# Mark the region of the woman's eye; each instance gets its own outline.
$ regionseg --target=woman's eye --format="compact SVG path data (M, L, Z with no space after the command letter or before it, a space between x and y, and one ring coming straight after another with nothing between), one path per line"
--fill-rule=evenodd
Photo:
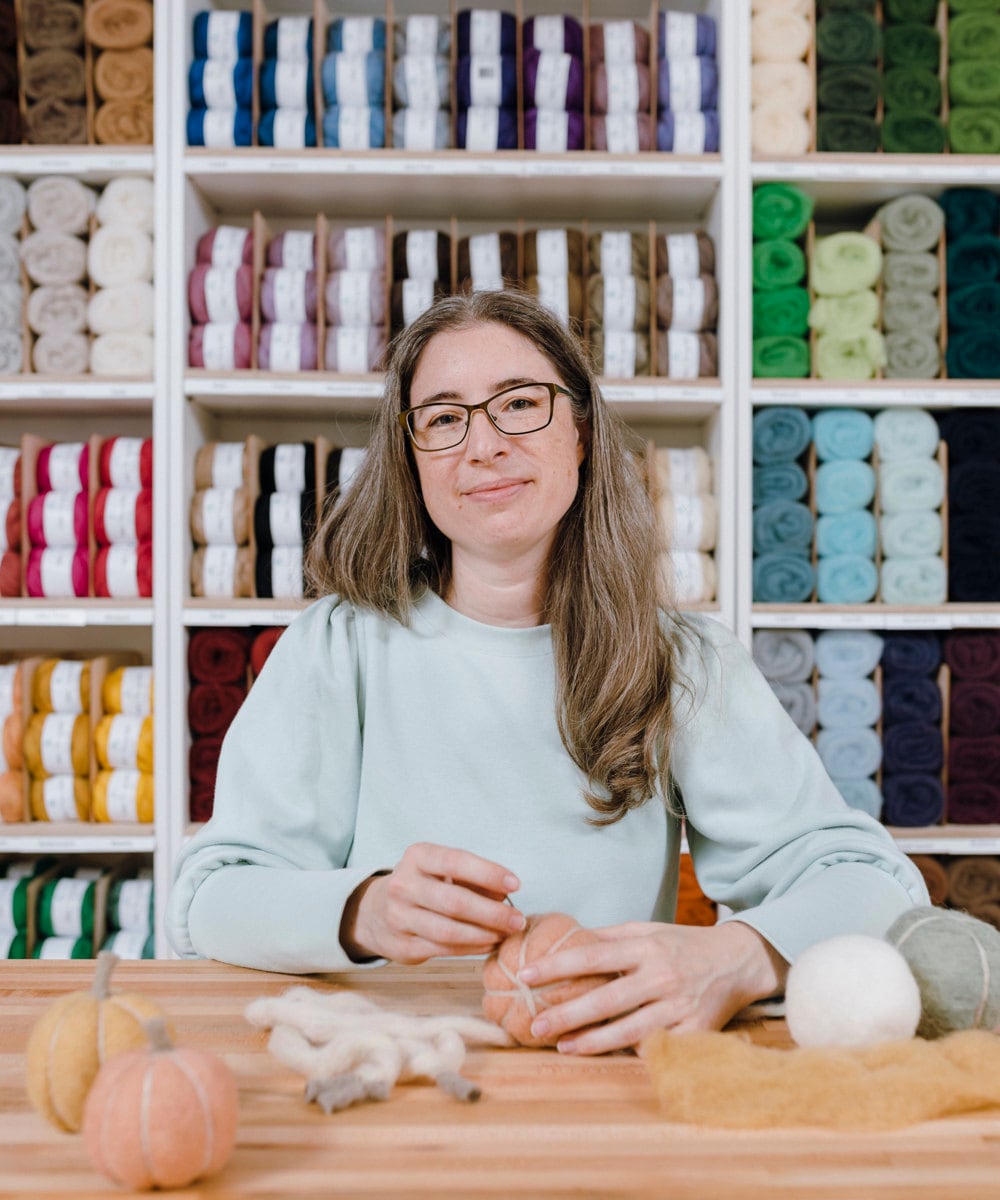
M525 411L538 407L538 401L529 396L520 395L509 398L505 403L504 407L506 411L512 411L516 412Z
M446 427L460 420L458 414L451 412L444 412L432 415L428 422L428 427Z

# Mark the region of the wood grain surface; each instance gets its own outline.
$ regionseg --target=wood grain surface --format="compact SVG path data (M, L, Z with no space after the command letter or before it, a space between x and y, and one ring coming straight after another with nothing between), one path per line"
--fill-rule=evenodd
M402 1084L386 1103L370 1103L328 1116L302 1099L303 1080L268 1055L265 1034L246 1023L242 1011L251 1000L298 983L360 990L386 1007L421 1014L479 1011L478 966L470 963L433 964L417 968L382 968L305 980L207 963L157 961L119 964L114 990L139 990L157 999L173 1019L178 1042L214 1050L228 1062L239 1083L240 1125L235 1154L222 1174L170 1196L309 1198L314 1196L463 1198L638 1197L659 1200L717 1197L721 1200L867 1200L1000 1198L1000 1116L961 1118L922 1124L893 1134L848 1135L816 1130L733 1132L667 1124L661 1119L643 1063L627 1053L594 1059L564 1057L551 1050L470 1051L463 1072L483 1085L480 1102L462 1105L428 1084ZM30 1108L25 1090L24 1051L32 1025L48 1003L67 991L89 987L93 963L0 963L0 1197L127 1195L91 1169L80 1137L57 1132ZM783 1023L768 1020L751 1028L756 1041L787 1045Z

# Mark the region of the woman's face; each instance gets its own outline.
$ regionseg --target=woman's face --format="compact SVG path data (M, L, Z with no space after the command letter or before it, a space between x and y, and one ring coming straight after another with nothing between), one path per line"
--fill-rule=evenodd
M567 395L555 396L552 421L546 428L524 435L506 436L493 426L484 412L473 413L465 441L452 449L430 453L413 451L423 497L432 522L452 542L453 552L498 563L536 554L541 563L550 550L558 524L574 500L585 447ZM439 398L475 405L516 384L530 382L565 383L551 362L524 336L502 324L490 322L438 333L428 342L419 359L411 384L409 401L411 408Z

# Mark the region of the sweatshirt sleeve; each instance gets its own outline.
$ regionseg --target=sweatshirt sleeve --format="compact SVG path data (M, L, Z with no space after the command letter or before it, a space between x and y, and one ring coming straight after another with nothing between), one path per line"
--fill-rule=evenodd
M343 908L352 891L371 871L344 868L354 837L361 755L361 705L354 609L330 597L311 606L292 623L278 641L224 738L218 770L213 817L180 851L167 910L167 935L179 955L208 957L242 966L292 973L336 970L353 965L338 941Z
M876 820L846 805L827 773L812 743L799 731L742 645L720 623L702 619L683 637L682 682L677 685L677 725L671 753L671 775L681 795L689 846L699 882L708 896L735 911L732 916L754 928L790 962L815 942L846 932L883 936L895 918L910 907L929 902L923 877Z

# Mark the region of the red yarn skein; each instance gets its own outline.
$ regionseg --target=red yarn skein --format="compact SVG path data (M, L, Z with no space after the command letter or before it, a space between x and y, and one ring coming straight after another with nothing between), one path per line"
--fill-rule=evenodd
M40 548L69 545L68 538L56 535L53 539L53 529L69 524L71 511L72 535L74 544L79 547L86 546L88 539L87 516L87 492L72 493L51 491L34 497L28 506L27 521L29 539L32 545Z
M151 438L116 436L104 441L100 447L99 468L101 486L137 489L151 488L153 483L153 443Z
M95 539L104 546L119 543L127 545L151 541L152 536L152 493L150 489L135 490L127 488L101 488L95 497L94 510ZM131 521L126 522L128 536L125 536L126 528L108 530L105 517L108 503L130 505L132 509Z

